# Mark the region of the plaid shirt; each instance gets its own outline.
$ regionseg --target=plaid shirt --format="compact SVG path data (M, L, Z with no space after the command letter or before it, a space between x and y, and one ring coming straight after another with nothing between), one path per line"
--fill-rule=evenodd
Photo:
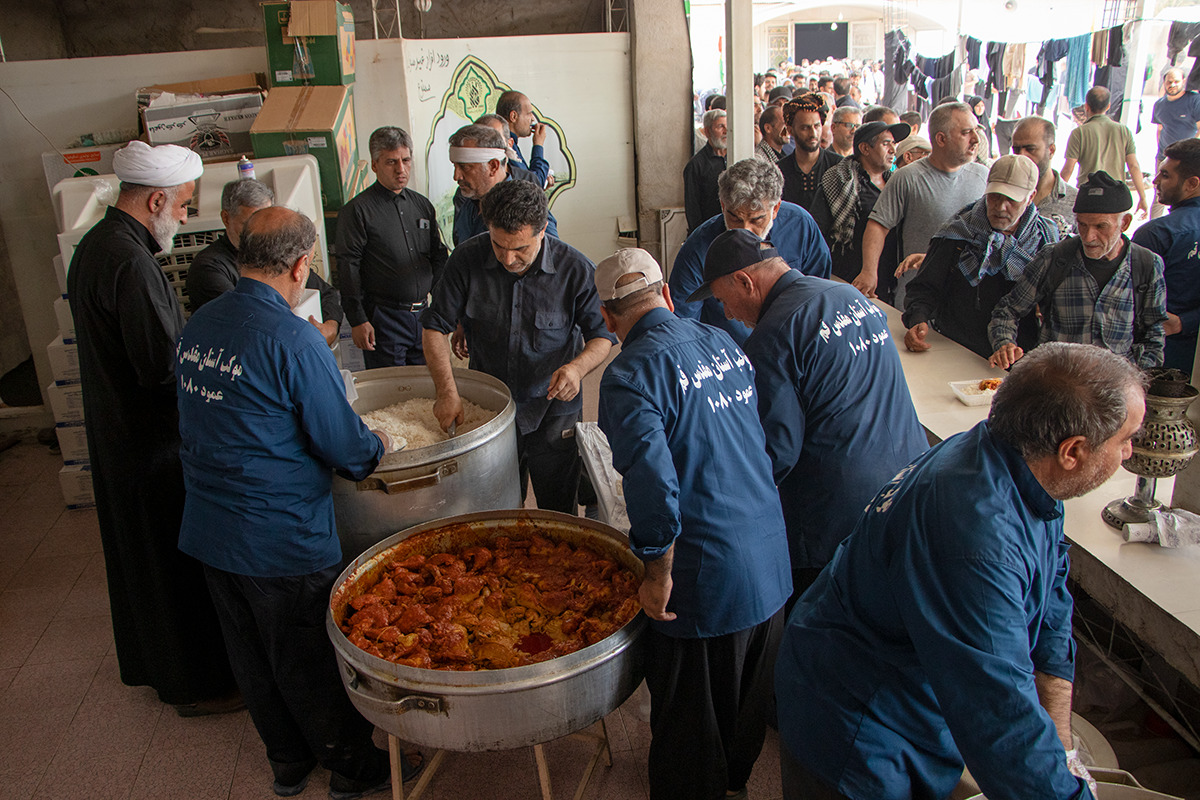
M1119 269L1102 289L1084 265L1081 247L1076 249L1076 256L1067 275L1041 310L1042 315L1039 342L1060 341L1099 345L1129 359L1142 368L1161 366L1164 357L1165 285L1161 260L1156 256L1155 276L1146 297L1135 298L1132 282L1131 253L1135 246L1124 235L1125 256ZM1042 283L1054 260L1054 244L1042 249L1021 275L1011 292L999 302L993 312L988 331L993 351L1016 340L1017 322L1032 312L1042 291Z

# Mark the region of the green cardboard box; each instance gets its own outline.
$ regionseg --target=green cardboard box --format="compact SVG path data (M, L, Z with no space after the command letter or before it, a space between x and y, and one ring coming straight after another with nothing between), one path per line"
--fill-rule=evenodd
M353 14L350 6L331 0L292 0L292 2L263 2L269 76L272 87L315 85L349 85L355 81L355 39Z
M309 86L305 87L279 87L270 91L250 132L255 158L309 154L318 160L321 187L322 205L326 211L336 211L356 193L355 186L362 181L357 175L359 163L354 115L352 86Z

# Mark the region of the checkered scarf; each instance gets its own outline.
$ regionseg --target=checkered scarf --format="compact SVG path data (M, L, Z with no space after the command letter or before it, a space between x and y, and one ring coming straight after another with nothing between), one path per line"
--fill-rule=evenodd
M841 161L827 170L821 178L821 189L825 196L830 210L832 222L830 234L831 241L834 245L849 246L852 242L857 216L860 190L871 181L869 174L862 167L858 159L852 156ZM890 173L884 172L885 182Z
M958 267L971 286L977 286L985 276L1001 273L1010 281L1016 281L1033 258L1044 245L1059 241L1058 225L1040 215L1031 202L1018 222L1015 232L1009 235L993 230L987 218L986 197L981 199L957 214L938 232L937 237L967 242L959 258Z

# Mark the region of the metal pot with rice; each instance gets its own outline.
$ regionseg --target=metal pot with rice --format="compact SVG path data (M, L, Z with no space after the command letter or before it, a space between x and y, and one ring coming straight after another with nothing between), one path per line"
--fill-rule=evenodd
M471 404L482 410L485 421L466 421L452 437L439 430L431 412L411 415L425 417L400 435L409 440L403 450L385 455L372 475L358 483L334 476L333 495L337 526L344 556L350 560L395 532L428 521L475 511L516 508L521 504L517 459L516 410L509 390L501 381L476 370L454 369L454 377L465 406ZM436 394L432 378L424 365L365 370L352 375L357 396L351 405L361 415L399 404L430 406Z

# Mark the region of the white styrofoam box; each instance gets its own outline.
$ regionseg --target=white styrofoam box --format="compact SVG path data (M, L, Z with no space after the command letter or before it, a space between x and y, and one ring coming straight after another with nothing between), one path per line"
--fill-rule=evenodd
M51 192L60 181L68 178L93 176L112 173L112 157L125 143L86 147L42 154L43 165L48 187Z
M318 290L305 288L300 301L293 309L293 313L302 319L307 320L310 316L314 317L319 322L323 322L320 293Z
M51 383L47 388L47 394L49 398L56 423L82 422L84 418L82 388L80 383L61 384Z
M64 383L77 382L81 379L78 354L78 346L72 343L66 343L60 335L46 347L53 377L56 383Z
M66 275L66 264L61 253L53 257L53 264L59 288L59 293L64 296L67 294Z
M63 340L68 343L74 342L75 338L75 334L74 323L69 303L65 297L60 297L55 299L53 304L60 334Z
M65 503L68 509L95 507L95 498L92 483L92 476L90 466L83 464L65 465L59 472L60 484Z
M59 442L61 454L64 464L81 464L89 462L89 455L85 427L82 421L77 422L59 423L54 427Z

